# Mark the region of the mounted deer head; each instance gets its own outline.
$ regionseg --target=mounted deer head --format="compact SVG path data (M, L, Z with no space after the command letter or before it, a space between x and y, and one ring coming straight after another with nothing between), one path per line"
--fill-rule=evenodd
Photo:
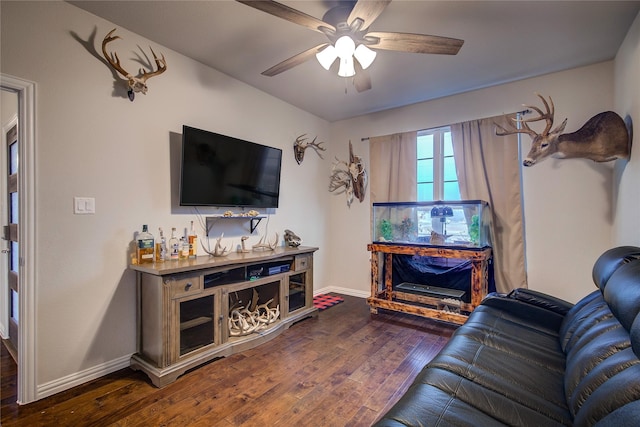
M306 133L296 138L293 146L294 150L294 156L297 163L300 164L302 163L306 149L310 147L313 148L320 158L323 159L320 151L324 151L327 149L321 146L325 142L320 142L316 143L317 135L312 142L307 142Z
M623 119L616 113L609 111L598 114L589 119L577 132L562 134L567 122L567 118L557 127L552 130L554 119L554 105L551 97L546 101L544 97L536 93L544 105L545 112L534 106L524 105L539 115L530 119L512 119L516 123L520 123L521 127L518 129L515 125L509 131L496 123L496 135L502 136L521 133L530 135L532 139L532 147L523 162L523 166L530 166L549 157L558 158L586 158L598 162L605 162L621 158L628 158L630 153L630 141L629 134ZM528 123L535 122L545 120L546 125L542 133L537 133L529 127Z
M148 72L140 69L138 76L134 76L126 71L121 65L117 53L109 54L106 49L107 44L114 40L119 39L119 36L112 36L116 29L112 29L104 38L102 44L102 49L103 55L112 68L122 75L128 82L128 96L131 101L134 101L135 93L140 92L145 95L148 89L146 81L150 78L161 74L167 70L166 61L163 54L161 58L158 58L152 48L150 48L157 67L157 71Z

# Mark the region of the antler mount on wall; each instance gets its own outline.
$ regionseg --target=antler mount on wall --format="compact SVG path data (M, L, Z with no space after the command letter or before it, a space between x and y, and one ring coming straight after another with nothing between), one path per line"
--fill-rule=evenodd
M118 57L117 53L109 54L106 48L108 43L120 38L118 35L114 36L116 29L112 29L104 38L102 44L102 51L105 59L113 69L122 75L127 80L128 90L127 95L132 102L135 97L135 93L147 94L148 88L146 83L149 78L159 75L166 71L167 67L164 55L158 58L152 48L150 48L152 54L157 68L155 71L149 72L141 69L137 76L132 75L123 68Z

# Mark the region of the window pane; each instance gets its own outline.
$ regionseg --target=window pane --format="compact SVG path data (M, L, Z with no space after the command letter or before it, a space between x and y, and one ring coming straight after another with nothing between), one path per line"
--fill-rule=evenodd
M461 199L458 182L454 181L455 182L445 182L444 185L444 199L448 201L458 200L462 200Z
M18 214L18 205L19 207L18 198L18 193L13 191L10 195L10 211L9 213L10 217L9 221L13 224L17 224L18 222L19 215Z
M443 181L457 181L457 177L455 165L455 161L453 157L445 157L443 164L444 169L443 172Z
M427 159L423 160L418 160L417 165L417 183L424 182L433 182L434 178L433 163L433 159Z
M422 135L417 138L417 159L426 158L433 158L433 135L429 134L430 135Z
M11 306L11 311L10 315L14 322L18 323L19 319L18 308L19 307L18 302L18 294L15 290L11 289L11 292L10 297L11 301L10 308Z
M444 132L443 135L443 148L444 156L453 156L454 154L452 146L451 133L452 132Z
M417 184L417 200L420 201L432 201L433 199L433 184L431 183L420 183L422 184Z
M15 142L10 145L9 150L9 157L10 155L9 164L9 169L8 173L11 175L17 173L18 171L18 144L19 143Z
M18 273L19 269L19 247L17 242L11 240L10 247L11 256L10 261L10 270L13 272Z

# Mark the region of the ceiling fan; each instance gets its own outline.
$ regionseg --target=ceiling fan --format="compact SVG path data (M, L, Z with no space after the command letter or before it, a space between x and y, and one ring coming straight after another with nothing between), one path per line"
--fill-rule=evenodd
M368 31L371 25L384 10L391 0L376 1L364 0L341 2L327 11L321 20L273 0L236 0L239 2L288 21L322 33L329 39L329 43L323 43L291 57L261 73L266 76L274 76L301 64L315 56L323 67L328 70L337 59L341 60L338 75L342 77L353 77L355 89L359 92L371 89L371 80L366 70L373 61L376 55L375 49L417 53L456 55L463 44L464 40L438 36L408 33Z

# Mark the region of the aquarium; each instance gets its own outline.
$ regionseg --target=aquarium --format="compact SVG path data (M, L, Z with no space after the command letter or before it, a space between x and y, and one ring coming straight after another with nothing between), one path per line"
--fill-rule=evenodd
M468 200L464 201L404 202L373 203L373 209L372 240L377 243L420 244L438 246L447 246L471 248L481 248L491 246L489 233L490 213L488 203L480 200Z

